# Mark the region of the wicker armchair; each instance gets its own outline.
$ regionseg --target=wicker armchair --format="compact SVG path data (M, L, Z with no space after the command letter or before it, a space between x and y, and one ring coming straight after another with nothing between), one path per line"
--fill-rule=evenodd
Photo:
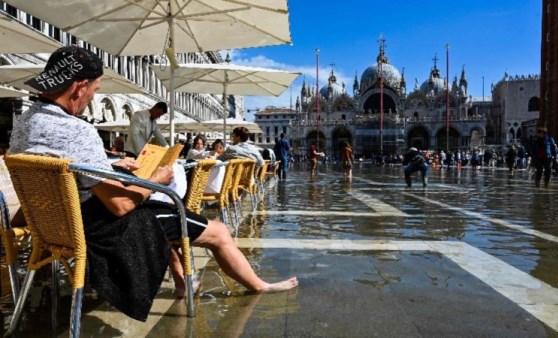
M269 164L270 164L270 160L264 160L264 164L263 166L259 168L258 173L256 177L257 181L257 189L261 192L263 193L264 185L266 180Z
M234 192L235 196L235 201L240 202L241 196L243 192L246 192L251 198L252 207L255 209L256 205L256 187L257 187L255 179L256 164L256 160L250 159L244 159L243 162L242 170L240 174L240 180L238 184L238 189Z
M196 166L191 171L191 175L188 184L187 192L184 203L186 209L198 214L201 213L202 204L202 200L209 178L212 169L217 162L215 159L205 159L203 160L198 160Z
M2 191L0 191L0 221L3 225L0 229L0 236L2 237L2 241L5 257L5 262L7 266L9 278L9 285L2 283L2 294L4 294L4 288L9 287L10 288L14 304L16 303L20 292L20 285L16 267L17 255L21 243L29 239L30 231L25 227L21 227L11 228L9 204Z
M271 168L268 169L267 174L268 175L273 177L277 176L277 172L278 172L281 162L280 160L276 160Z
M242 160L240 159L232 159L226 162L225 174L223 180L220 191L217 193L205 193L202 197L202 202L210 202L214 201L218 203L218 206L221 212L221 217L223 222L227 223L229 219L229 211L230 199L229 199L232 187L233 187L235 179L235 173Z
M22 309L32 284L37 269L51 262L61 261L64 265L73 289L70 323L70 337L78 337L80 333L81 306L85 276L86 259L86 246L77 185L75 177L76 172L100 178L107 178L165 193L178 205L182 227L183 236L181 242L184 258L185 277L188 290L188 315L194 317L191 250L187 236L186 216L179 196L167 187L129 175L78 164L71 164L69 160L35 155L12 155L5 158L16 191L32 238L33 246L28 265L28 270L6 335L13 333L17 326ZM73 269L67 261L73 257Z
M235 216L235 220L236 228L240 223L241 215L239 210L240 196L238 192L239 190L239 185L246 161L250 161L246 159L234 159L237 164L236 169L232 173L232 178L230 184L230 188L228 193L228 197L229 205L232 204Z

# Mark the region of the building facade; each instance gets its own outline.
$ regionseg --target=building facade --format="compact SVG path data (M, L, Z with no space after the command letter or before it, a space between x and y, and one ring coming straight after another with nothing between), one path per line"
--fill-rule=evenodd
M133 113L137 111L152 107L158 101L170 101L170 96L167 90L156 76L150 65L162 63L164 57L159 55L151 56L125 56L118 57L107 53L49 24L20 11L16 8L0 1L0 10L10 16L58 41L63 45L77 45L95 52L103 61L105 66L113 69L125 78L133 82L147 91L148 95L97 94L89 106L83 117L86 121L96 124L107 122L115 122L128 123ZM189 119L197 121L202 121L223 118L223 103L221 95L175 93L175 118ZM33 96L21 98L0 98L0 143L8 143L11 130L14 122L19 114L31 105ZM37 64L44 64L48 59L49 54L0 54L0 65ZM175 55L180 63L220 63L224 61L218 52L205 52L203 53L183 53ZM229 96L227 102L227 109L229 117L244 118L244 101L242 96ZM108 143L112 136L100 131L101 137ZM169 119L168 114L160 118L164 121Z
M541 118L539 124L548 128L550 134L555 137L558 137L558 4L552 0L542 0L542 25L541 48Z
M340 151L340 141L347 141L352 144L355 155L368 158L371 154L401 152L412 146L422 149L448 149L481 147L487 144L504 144L520 142L525 136L521 129L522 123L540 117L540 79L538 75L505 76L492 89L492 99L476 100L468 94L468 82L465 68L448 83L438 67L438 60L435 56L428 77L421 82L415 78L413 89L407 92L407 83L403 72L390 63L385 51L384 42L380 40L379 53L375 62L363 72L359 80L356 73L351 93L347 93L345 83L339 84L332 69L327 83L319 91L303 83L300 95L297 99L295 117L290 123L290 137L295 153L301 155L305 154L312 143L316 142L319 148L335 159Z
M275 140L279 138L281 133L284 133L290 140L292 136L291 121L295 120L298 112L290 108L279 108L271 106L259 111L254 114L255 118L255 123L257 123L263 132L263 134L258 134L258 139L255 141L263 146L271 147L275 144Z

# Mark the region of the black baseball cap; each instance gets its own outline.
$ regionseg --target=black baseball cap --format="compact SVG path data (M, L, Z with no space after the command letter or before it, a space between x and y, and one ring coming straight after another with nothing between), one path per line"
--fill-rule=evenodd
M40 92L49 93L54 93L62 91L70 87L73 82L84 79L93 80L103 75L103 64L100 58L92 52L77 46L64 46L52 53L42 73L37 76L26 81L25 83Z

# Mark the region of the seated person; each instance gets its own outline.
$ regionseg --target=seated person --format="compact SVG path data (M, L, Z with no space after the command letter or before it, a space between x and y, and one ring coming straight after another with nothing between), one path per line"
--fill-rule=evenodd
M223 182L225 174L226 167L222 166L218 166L213 168L210 174L206 188L204 192L207 194L215 194L220 192ZM211 144L211 149L212 153L216 156L222 155L224 152L224 143L221 139L217 139ZM218 162L222 162L219 159Z
M193 141L193 145L192 149L189 150L186 157L186 160L193 160L204 159L212 157L214 153L206 150L206 144L207 140L205 136L200 134L195 137Z
M154 298L158 291L170 261L177 294L184 294L185 283L178 249L171 249L167 241L179 239L181 235L181 228L176 206L158 201L147 201L152 191L136 186L126 186L117 180L97 179L78 173L77 178L85 236L87 241L88 283L99 295L120 311L137 320L146 321ZM42 73L25 83L41 92L37 101L23 114L13 130L10 143L12 154L25 153L52 155L70 159L76 162L112 170L111 162L107 158L100 135L93 126L78 117L84 113L100 86L104 66L97 55L85 49L75 46L65 46L52 53ZM298 286L296 276L277 283L267 283L258 277L243 254L235 245L227 228L224 224L187 211L188 235L193 245L210 249L223 271L250 290L260 293L282 291ZM170 167L166 166L156 169L149 180L161 184L168 184L174 175ZM133 159L126 158L113 163L129 170L138 169Z
M423 187L427 187L428 175L428 165L424 157L420 151L416 148L412 146L404 157L402 163L404 169L405 179L408 188L412 186L411 176L410 175L415 172L420 171L422 176Z
M225 151L225 146L223 140L219 139L217 139L212 143L211 148L211 150L214 152L215 156L219 156L223 154Z
M237 127L232 130L231 136L233 143L233 145L227 147L222 155L218 156L218 159L222 160L226 160L234 158L248 158L255 159L257 167L263 166L264 162L263 158L259 151L254 145L247 142L249 138L250 134L246 127Z

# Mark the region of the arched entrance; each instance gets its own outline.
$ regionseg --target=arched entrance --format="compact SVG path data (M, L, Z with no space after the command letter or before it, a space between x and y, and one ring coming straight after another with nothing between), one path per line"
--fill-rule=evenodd
M111 100L107 98L105 98L101 100L101 121L105 122L109 122L116 121L116 110Z
M407 136L407 147L416 147L417 149L424 150L430 149L430 136L426 128L422 126L413 127L409 132Z
M342 142L345 141L349 143L352 147L352 135L349 129L343 126L335 128L332 132L331 138L332 142L332 157L337 160L339 156L340 151L342 147Z
M378 92L373 94L368 98L364 104L363 109L364 107L364 112L368 112L376 114L381 114L381 101L380 103L381 96L380 92ZM396 113L396 104L394 100L391 96L387 95L384 90L383 96L383 100L384 114L392 113Z
M449 148L450 150L458 148L460 144L459 139L460 141L460 135L458 131L454 128L450 126L449 131ZM436 134L437 145L439 149L444 149L448 148L446 135L446 128L440 128Z

